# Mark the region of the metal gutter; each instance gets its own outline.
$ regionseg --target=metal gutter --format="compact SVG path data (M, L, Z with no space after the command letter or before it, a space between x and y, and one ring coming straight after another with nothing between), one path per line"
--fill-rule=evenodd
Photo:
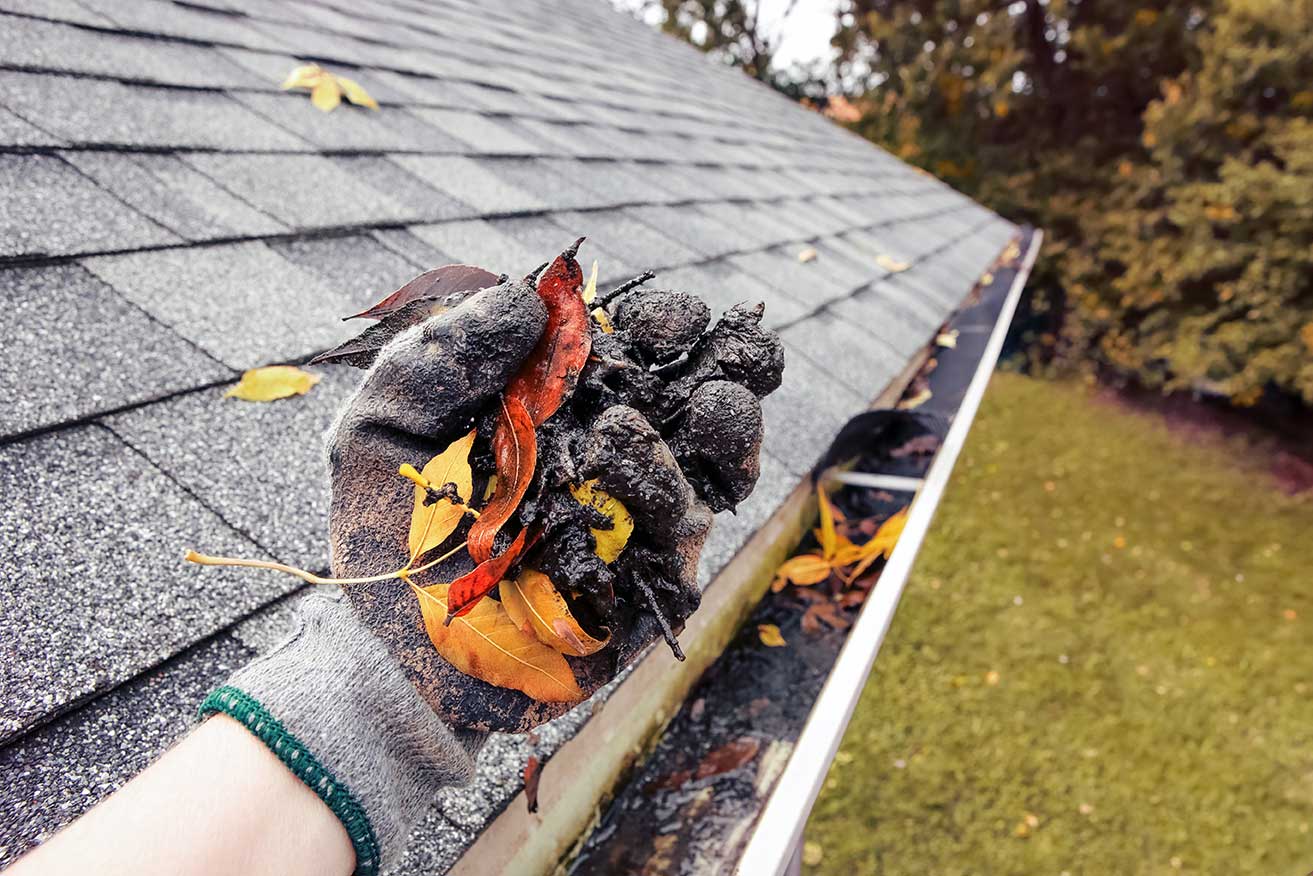
M1036 230L1011 286L977 367L947 434L912 503L905 528L847 640L799 738L793 752L740 857L734 873L744 876L768 876L796 872L797 855L804 827L897 608L918 551L922 545L997 362L1021 294L1042 243L1042 231Z

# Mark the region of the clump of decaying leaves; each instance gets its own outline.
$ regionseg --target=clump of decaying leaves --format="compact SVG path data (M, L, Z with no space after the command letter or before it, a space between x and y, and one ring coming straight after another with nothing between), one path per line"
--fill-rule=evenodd
M597 426L626 402L644 406L647 422L671 422L691 415L690 399L708 384L726 383L713 355L730 339L736 363L747 361L743 344L761 318L760 308L735 307L709 332L704 319L687 337L693 348L659 380L647 366L660 365L665 348L644 348L654 361L630 362L612 339L614 330L606 306L653 276L649 273L595 301L597 265L585 286L575 258L576 245L529 277L547 310L547 324L539 340L492 407L476 420L476 428L452 441L429 460L402 465L398 473L415 484L408 533L409 560L402 569L370 578L327 579L281 565L188 554L193 562L276 568L313 583L366 584L395 577L407 581L417 600L426 633L439 654L456 669L495 685L516 689L541 702L576 702L585 696L564 657L587 658L611 644L610 624L630 628L633 620L618 610L616 594L625 587L627 613L640 609L654 615L676 655L682 659L666 614L677 572L669 534L638 533L628 507L601 486L608 474L576 476L561 449L565 441L596 437ZM362 334L314 360L368 367L386 344L404 331L483 289L509 281L479 268L454 264L427 272L357 317L379 320ZM712 508L732 508L755 479L756 471L712 473L700 449L674 444L680 467ZM446 559L465 552L474 568L450 580L425 580ZM779 370L760 387L741 390L761 396L779 385ZM668 608L677 621L692 609L675 603ZM645 314L633 305L630 320L641 322Z
M822 623L836 629L844 629L851 625L843 610L861 606L878 579L880 567L875 564L889 558L906 522L907 508L902 509L880 521L873 517L849 519L833 505L822 484L818 484L819 525L814 531L817 548L797 554L784 562L777 571L772 586L772 591L779 592L792 585L798 598L810 603L801 621L804 631L817 632ZM778 644L779 633L776 629L773 635L761 634L762 641L769 646Z

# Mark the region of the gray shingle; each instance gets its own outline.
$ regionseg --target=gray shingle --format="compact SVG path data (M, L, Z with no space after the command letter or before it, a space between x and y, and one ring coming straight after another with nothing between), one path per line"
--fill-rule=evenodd
M59 146L65 142L62 138L56 137L40 129L0 106L0 143L16 146Z
M258 241L190 249L163 250L86 259L85 266L147 312L229 366L240 369L301 358L330 347L356 332L339 321L342 315L356 312L373 303L359 293L352 295L291 264Z
M763 401L765 428L763 446L791 471L798 475L807 472L828 446L847 419L865 407L875 392L863 397L832 378L827 369L821 368L786 343L786 362L783 386Z
M319 238L269 242L269 247L289 261L326 281L329 287L351 300L377 301L390 294L420 273L409 261L368 236L353 235L348 237Z
M905 358L909 358L919 349L929 342L934 331L947 315L922 301L915 301L899 287L889 283L879 283L850 297L831 302L827 308L849 324L856 325L896 350Z
M699 253L675 241L650 225L637 219L624 210L603 210L584 213L568 212L555 214L558 221L566 227L589 228L589 237L605 250L614 253L629 264L640 265L645 269L689 264L703 258Z
M329 158L313 155L196 153L183 156L184 161L239 197L294 228L346 227L420 219L409 209L348 174Z
M468 218L475 215L475 209L439 191L386 156L378 155L355 155L351 156L335 156L330 159L350 176L383 193L415 215L426 221L439 221L456 218Z
M269 121L326 150L375 150L384 151L407 150L434 152L464 151L456 140L412 115L404 107L390 106L376 111L351 105L344 101L338 108L326 113L315 108L306 93L248 92L232 94L237 101Z
M101 189L74 168L53 156L11 154L0 156L0 190L5 192L5 207L0 213L0 256L58 255L130 248L179 242L181 239Z
M35 430L232 376L230 371L117 295L114 291L76 264L61 264L42 267L14 267L0 270L0 296L6 303L6 317L0 324L0 396L7 400L0 415L0 436Z
M0 0L0 10L27 15L58 20L64 22L78 23L101 27L114 24L109 19L90 10L73 0Z
M706 257L717 257L731 252L753 248L751 239L735 229L707 216L663 205L651 205L628 208L626 212L634 218L646 223Z
M286 580L245 570L204 569L181 562L179 553L188 546L218 554L258 556L261 552L108 431L88 425L0 447L0 489L7 498L0 510L0 533L9 549L0 560L0 590L5 601L6 658L0 670L0 689L7 691L0 738L8 737L35 721L92 693L121 682L213 632L289 588Z
M547 210L549 206L545 201L498 176L490 169L491 159L482 161L460 156L395 155L391 159L426 182L458 201L471 205L477 215Z
M222 389L205 390L115 416L106 422L113 430L233 526L255 539L280 561L311 570L327 570L329 560L327 538L329 483L322 439L340 407L360 382L361 371L340 366L317 370L324 377L308 394L274 404L248 403L222 397Z
M269 123L220 93L125 85L116 82L47 74L0 71L0 91L8 108L31 123L72 143L180 148L189 147L242 150L259 149L309 150L309 144Z
M553 255L539 253L509 235L503 233L486 221L475 219L428 225L417 225L410 228L411 233L443 254L446 262L478 265L494 273L506 273L512 276L522 276Z
M432 246L426 243L407 230L401 229L382 229L371 232L370 236L391 251L405 258L422 271L441 265L446 261L446 257Z
M581 251L580 257L586 271L594 258L599 262L599 279L601 283L624 280L641 273L643 269L630 263L596 243L590 236L591 225L565 226L556 217L535 216L493 220L489 223L500 232L516 240L531 252L540 253L541 260L548 260L580 236L589 237ZM581 214L581 220L585 220L591 214Z
M127 30L181 37L204 42L288 51L288 47L254 29L242 18L225 14L217 14L162 0L135 0L129 4L114 0L78 0L85 6L106 17Z
M791 350L805 356L864 399L872 398L900 372L912 351L924 345L926 338L907 352L896 349L881 338L880 334L848 319L833 310L827 309L811 315L783 330L781 335Z
M531 155L543 153L542 147L536 142L519 136L510 129L499 124L495 118L476 113L445 109L417 107L411 111L419 118L464 146L460 151L473 154L488 155Z
M659 272L653 286L692 290L706 300L714 309L723 310L743 302L751 303L762 302L766 307L763 324L773 329L793 321L806 314L806 306L792 297L779 292L776 288L741 270L728 261L718 260Z
M252 657L255 653L227 637L221 637L111 692L85 707L61 718L0 751L0 768L7 780L0 785L0 810L6 814L0 829L0 868L9 864L30 847L44 840L122 785L191 728L194 713L206 693Z
M69 151L62 156L98 184L158 223L187 239L195 241L226 237L277 234L287 230L287 226L236 197L174 156L97 151Z

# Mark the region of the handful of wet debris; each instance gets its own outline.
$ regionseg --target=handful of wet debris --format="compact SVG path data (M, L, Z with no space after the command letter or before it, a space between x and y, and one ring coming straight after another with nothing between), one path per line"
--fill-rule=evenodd
M576 262L577 243L553 262L518 281L464 265L432 270L360 316L379 320L361 335L317 359L372 369L339 423L333 452L386 463L414 482L413 502L380 501L376 474L334 486L334 572L344 578L375 575L398 560L398 534L411 527L398 580L343 584L363 618L388 641L425 694L442 700L471 727L530 726L590 694L660 636L682 660L677 634L700 600L696 564L714 512L734 509L756 485L762 429L761 399L780 385L784 364L782 343L761 325L763 304L739 304L714 321L707 305L689 292L649 288L650 272L601 296ZM456 670L537 702L504 701L491 711L453 702L439 691L446 673L415 652L417 629ZM392 451L381 454L371 442L392 442ZM361 401L386 398L385 411Z

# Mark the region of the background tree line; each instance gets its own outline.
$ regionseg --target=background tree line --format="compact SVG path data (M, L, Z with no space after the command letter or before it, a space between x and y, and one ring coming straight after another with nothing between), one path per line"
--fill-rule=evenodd
M792 4L774 7L771 22L760 21L760 0L646 0L647 11L671 31L798 99L808 100L862 135L937 175L1011 219L1044 227L1049 239L1035 277L1028 348L1034 365L1086 369L1168 390L1186 389L1228 396L1235 404L1252 405L1266 393L1313 403L1313 0L1145 0L1138 2L1071 0L840 0L833 59L806 70L780 70L771 60Z

